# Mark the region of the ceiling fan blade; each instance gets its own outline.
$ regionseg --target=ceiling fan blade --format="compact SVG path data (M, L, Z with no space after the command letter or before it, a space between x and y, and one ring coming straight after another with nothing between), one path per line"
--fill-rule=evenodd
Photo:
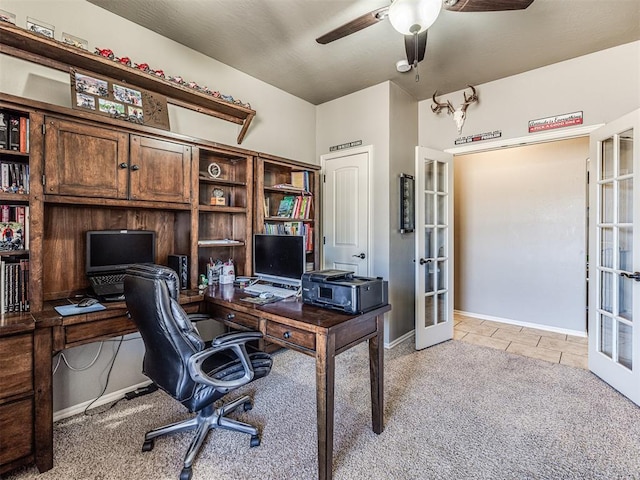
M405 49L408 63L411 67L413 65L415 60L419 62L423 60L425 55L427 42L427 29L425 31L417 35L417 52L416 51L416 44L414 39L416 38L414 35L404 35Z
M386 18L389 6L377 9L359 17L323 35L317 38L316 41L321 44L327 44L373 25Z
M445 0L443 5L446 10L460 12L488 12L495 11L518 10L526 9L535 0L451 0Z

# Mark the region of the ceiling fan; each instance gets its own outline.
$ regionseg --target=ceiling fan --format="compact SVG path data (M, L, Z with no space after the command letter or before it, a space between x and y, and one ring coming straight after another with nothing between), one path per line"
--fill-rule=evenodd
M327 44L354 33L388 18L395 30L405 35L405 48L408 65L407 71L412 67L416 68L418 63L424 59L427 41L427 30L436 20L442 7L449 11L462 12L485 12L526 9L534 0L393 0L390 5L376 9L353 20L317 38L316 41L321 44Z

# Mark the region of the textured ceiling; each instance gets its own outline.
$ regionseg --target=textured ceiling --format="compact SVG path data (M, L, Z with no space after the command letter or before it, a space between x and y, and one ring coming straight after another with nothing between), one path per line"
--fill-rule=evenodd
M476 85L640 39L640 0L535 0L530 7L523 11L467 13L443 11L429 31L426 58L419 66L420 81L415 82L415 71L400 74L395 67L396 61L405 58L403 37L385 20L349 36L326 45L316 44L315 38L365 13L388 4L386 0L87 0L94 4L314 104L319 104L388 80L395 82L418 100L429 98L437 90L442 93L460 90L468 84Z

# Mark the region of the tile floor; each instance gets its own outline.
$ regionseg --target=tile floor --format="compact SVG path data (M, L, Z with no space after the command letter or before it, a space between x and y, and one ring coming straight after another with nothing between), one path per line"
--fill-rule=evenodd
M480 319L460 314L454 312L454 339L488 347L494 348L521 355L580 368L587 369L587 338L574 336Z

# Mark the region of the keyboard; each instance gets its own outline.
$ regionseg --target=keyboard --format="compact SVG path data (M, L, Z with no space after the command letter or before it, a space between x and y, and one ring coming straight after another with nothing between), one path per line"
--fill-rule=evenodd
M124 273L120 273L116 274L90 275L89 280L94 291L98 296L118 295L124 293Z
M248 293L258 295L264 293L270 293L279 298L286 298L294 296L297 294L297 289L292 289L284 288L266 284L254 284L244 288L244 291Z

